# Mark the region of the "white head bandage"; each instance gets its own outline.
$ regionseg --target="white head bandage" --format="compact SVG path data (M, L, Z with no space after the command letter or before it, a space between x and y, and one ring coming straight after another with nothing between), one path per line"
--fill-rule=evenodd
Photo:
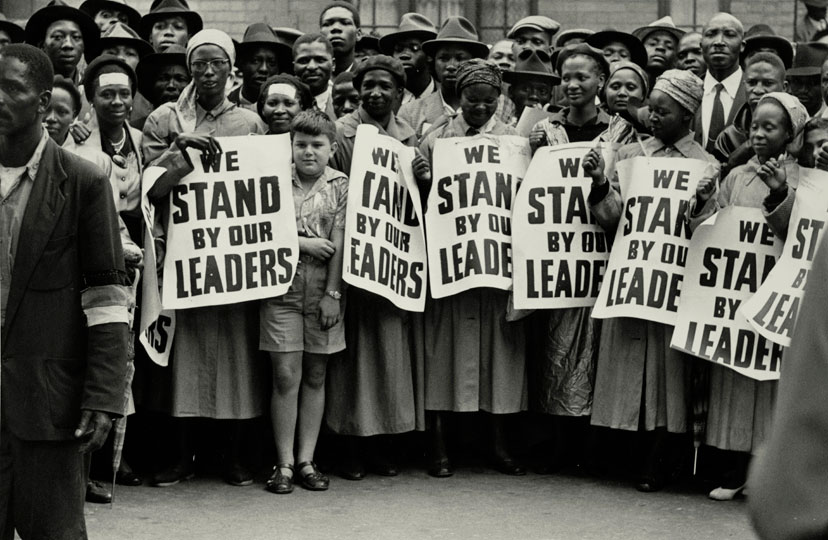
M276 83L270 85L268 89L267 95L280 94L287 96L292 99L296 99L296 91L295 87L289 84L283 83Z
M113 72L111 73L105 73L100 75L98 79L98 86L101 87L112 85L119 85L130 86L130 80L128 75L124 73L118 72Z

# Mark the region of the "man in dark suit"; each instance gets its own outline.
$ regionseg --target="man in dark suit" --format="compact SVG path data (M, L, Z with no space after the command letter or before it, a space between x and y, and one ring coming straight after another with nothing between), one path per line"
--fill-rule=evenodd
M712 17L705 27L702 33L701 45L704 58L707 65L707 71L704 81L704 92L701 106L697 111L694 124L695 140L704 146L709 153L713 153L715 149L715 141L726 125L732 124L735 116L747 99L743 83L743 72L740 66L740 54L744 46L743 40L744 32L743 25L737 18L727 13L718 13Z
M129 299L112 192L107 177L91 163L66 153L50 139L41 122L50 102L53 73L47 54L29 45L17 44L6 47L0 54L0 249L0 323L2 327L2 369L0 373L0 538L11 539L15 528L21 538L86 539L83 511L88 455L102 445L111 427L111 418L121 415L124 408L128 307Z

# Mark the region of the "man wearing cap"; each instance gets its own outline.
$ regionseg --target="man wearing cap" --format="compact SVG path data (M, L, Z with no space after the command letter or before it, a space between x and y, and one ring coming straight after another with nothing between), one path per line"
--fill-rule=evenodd
M16 43L23 42L25 38L25 33L23 28L12 22L5 19L4 15L0 12L0 50L7 45L11 43Z
M437 29L428 18L418 13L406 13L402 17L397 31L388 34L379 39L379 45L382 53L397 59L401 62L405 69L406 79L406 87L402 99L401 106L431 94L436 90L436 83L430 73L428 57L422 47L423 42L433 39L437 36Z
M700 78L704 79L707 69L701 47L701 34L697 32L687 32L679 41L676 57L677 61L677 68L691 71Z
M727 13L718 13L711 18L704 28L702 34L701 45L707 70L704 80L704 95L694 123L695 140L703 145L709 153L714 153L716 140L726 125L732 124L736 114L746 101L746 95L743 82L743 72L739 63L741 52L744 46L743 42L744 30L742 23L732 15Z
M807 12L797 21L794 42L801 43L809 42L816 33L828 29L828 20L826 20L826 13L828 10L828 0L802 0Z
M629 431L640 432L644 447L636 489L647 492L660 490L668 480L666 465L671 442L668 433L686 433L688 426L688 384L686 367L690 356L669 347L673 329L670 325L629 318L616 318L603 321L597 365L591 424ZM702 81L691 72L684 70L667 70L658 78L650 96L650 118L654 137L621 147L618 152L617 162L638 156L702 159L717 167L718 163L694 140L691 130L695 113L703 98ZM592 212L601 226L610 234L615 234L623 209L623 203L615 170L605 174L601 150L592 149L583 159L584 172L592 177L592 187L588 200Z
M601 50L610 66L615 62L625 60L630 61L646 69L648 57L647 51L639 39L634 35L624 32L609 29L595 33L587 38L586 43L595 48Z
M562 32L556 37L555 48L557 50L562 49L569 45L585 42L589 37L595 33L594 31L589 29L578 28L576 29L570 29Z
M542 49L523 49L519 55L513 71L503 72L503 81L509 84L509 96L515 105L515 115L512 123L513 127L519 120L525 108L538 108L546 110L553 95L553 88L561 83L561 79L552 70L550 56Z
M797 43L793 67L787 71L787 78L791 94L797 97L806 108L810 116L819 115L824 106L821 85L821 68L828 55L828 44L817 42L811 43Z
M242 85L228 94L228 99L239 106L254 112L258 112L257 103L261 86L267 78L282 72L290 73L292 69L292 49L280 41L269 26L264 23L254 23L247 27L242 42L237 45L237 55L236 66L242 71Z
M125 1L107 0L86 0L80 5L79 9L93 19L102 34L113 25L119 22L137 30L139 27L141 16L137 10L127 5Z
M685 32L677 28L670 16L666 16L644 27L637 28L632 34L639 38L647 51L648 59L646 68L651 78L650 84L653 84L656 78L666 70L675 67L676 61L676 52L678 48L678 42Z
M510 30L507 34L507 38L514 40L513 49L516 56L522 51L527 49L542 50L548 54L552 52L553 39L555 34L560 28L560 24L556 21L550 18L539 15L532 15L519 20Z
M88 62L97 55L100 32L92 19L78 9L69 6L61 0L54 0L45 7L34 13L27 23L25 31L27 43L39 47L44 50L51 60L55 73L63 76L77 84L81 83L78 65L83 55Z
M203 21L199 14L194 11L190 10L186 0L154 0L148 13L141 18L139 29L140 35L152 45L156 52L163 52L169 45L177 45L186 47L190 37L200 31L203 27Z
M328 426L337 434L358 437L394 434L413 430L415 426L414 381L412 371L414 364L413 351L417 348L414 317L385 299L371 293L351 287L345 319L349 328L347 353L332 360L328 369L326 416ZM355 112L344 116L337 121L337 150L330 166L345 173L350 173L357 128L363 124L375 126L380 134L394 138L409 146L415 146L417 142L413 128L395 115L394 108L405 88L405 72L401 61L384 54L363 59L356 67L353 84L360 94L361 104ZM358 480L364 476L364 467L360 462L360 439L349 439L347 455L341 466L341 472L347 479ZM381 475L392 476L398 474L391 455L374 444L374 462L372 468Z
M326 6L320 13L319 24L320 31L328 40L333 48L334 66L333 77L344 71L352 69L354 64L354 54L356 42L361 34L359 9L353 4L346 1L337 0Z
M113 420L123 414L127 355L129 297L117 219L110 185L103 173L91 163L68 153L53 143L41 122L49 104L54 75L47 55L30 45L11 44L0 53L0 77L4 82L0 104L0 243L5 251L0 260L0 326L2 330L2 424L0 428L0 537L13 539L15 528L22 539L87 539L84 512L87 458L105 442Z
M414 129L419 140L442 116L451 117L458 113L460 101L455 88L457 68L461 62L474 58L487 58L489 50L485 44L479 41L477 31L472 23L464 17L454 16L447 18L436 37L423 43L423 50L432 59L435 76L440 83L440 89L425 98L411 102L401 107L398 115ZM505 121L511 120L513 104L501 94L499 99L497 115Z

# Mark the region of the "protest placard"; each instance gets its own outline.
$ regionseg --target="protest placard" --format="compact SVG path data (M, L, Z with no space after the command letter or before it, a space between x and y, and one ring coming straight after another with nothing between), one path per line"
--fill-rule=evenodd
M535 154L516 197L512 216L514 265L514 304L517 309L553 309L591 306L595 303L609 256L609 249L604 231L596 222L587 202L592 180L583 171L581 160L592 147L592 143L574 143L552 147L541 147Z
M508 291L512 284L511 212L515 194L530 162L530 152L527 138L508 135L501 136L480 135L472 137L436 139L433 155L433 182L429 195L426 216L426 227L430 285L433 298L440 298L478 287L491 287Z
M709 166L707 161L683 158L657 158L635 157L618 162L616 167L622 196L622 213L613 244L609 262L593 313L595 318L632 317L672 325L675 320L691 232L686 217L689 201L699 181Z
M739 310L740 305L751 297L773 268L782 250L782 241L773 234L760 209L734 206L729 206L710 217L694 231L691 241L671 347L737 371L741 374L757 380L774 380L779 378L783 347L758 334Z
M408 147L392 137L381 135L376 127L364 124L357 128L348 192L343 279L349 284L384 297L403 310L423 312L425 304L427 279L427 258L420 197L411 166L415 148Z
M142 188L141 207L144 220L144 271L142 275L142 297L138 333L140 342L151 360L162 367L168 365L175 331L175 311L171 310L163 311L162 302L157 273L158 260L155 249L155 241L156 231L160 231L160 223L158 223L154 205L149 200L148 193L158 178L165 172L165 168L150 166L143 172L141 184Z
M166 251L163 276L163 305L165 309L178 309L227 304L273 297L286 293L294 276L298 257L298 240L292 194L290 137L283 135L227 137L217 138L223 151L213 162L194 149L187 149L195 169L170 191Z
M803 293L816 251L828 220L828 173L820 170L801 168L798 184L785 244L777 265L753 297L742 305L742 313L761 335L786 347L790 346Z

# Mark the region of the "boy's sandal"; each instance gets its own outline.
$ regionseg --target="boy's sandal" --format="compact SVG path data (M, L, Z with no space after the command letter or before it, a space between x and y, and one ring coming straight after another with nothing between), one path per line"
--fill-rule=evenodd
M287 469L294 473L294 465L285 463L274 466L273 473L267 481L266 484L266 490L272 493L279 494L288 494L293 492L294 488L293 477L282 474L282 469Z
M311 461L306 461L296 465L296 469L300 477L301 485L305 488L312 491L323 491L328 489L329 485L329 479L319 471L315 463ZM302 470L309 466L312 470L308 473L303 473Z

